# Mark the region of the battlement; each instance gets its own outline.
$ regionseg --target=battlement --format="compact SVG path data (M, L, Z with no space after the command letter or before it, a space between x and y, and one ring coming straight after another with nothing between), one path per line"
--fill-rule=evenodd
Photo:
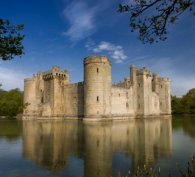
M156 78L154 77L158 78L158 74L157 73L153 73L153 77Z
M115 83L111 86L113 87L120 88L125 88L125 83L123 82L117 82L119 83Z
M56 72L60 71L60 67L58 66L52 66L52 71L54 72Z
M111 65L111 61L105 56L90 56L85 58L84 59L84 65L91 63L106 63L110 65Z
M124 88L129 88L131 84L130 77L125 77L123 81L118 81L120 82L114 83L112 85L113 87Z
M76 83L73 83L64 85L67 87L72 87L70 88L74 87L77 87L85 85L82 83L84 82L80 82Z
M170 82L170 79L166 77L160 77L157 79L161 82Z
M36 72L38 73L33 74L33 78L42 77L42 72L38 71L40 72Z
M131 63L130 68L135 68L136 70L136 67L133 63L132 65Z
M146 75L150 77L152 76L152 75L151 71L147 70L144 66L142 69L138 70L137 71L137 75Z
M43 79L46 80L52 80L54 78L53 73L49 73L45 74L44 72Z
M56 66L53 66L51 70L44 72L43 73L43 79L46 80L51 80L55 78L58 78L63 80L67 80L69 79L69 75L67 70L60 70L60 67Z

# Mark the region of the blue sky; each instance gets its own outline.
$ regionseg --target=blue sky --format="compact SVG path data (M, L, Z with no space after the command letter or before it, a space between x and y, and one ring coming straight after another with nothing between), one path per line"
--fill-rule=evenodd
M195 88L195 17L188 13L183 14L178 22L170 28L167 41L152 45L144 45L138 39L137 33L131 33L129 26L129 14L121 14L117 12L118 4L123 1L117 0L101 0L97 1L87 0L0 0L0 18L9 19L12 24L24 24L25 28L24 30L25 38L24 42L25 50L25 55L20 58L16 58L11 61L0 61L0 81L3 85L3 89L10 89L18 87L23 91L23 79L27 77L31 77L34 72L49 70L53 65L57 65L64 69L69 70L71 82L83 81L83 58L90 55L106 55L112 62L112 79L114 83L129 75L129 65L134 64L139 68L144 66L153 72L157 72L161 76L171 78L171 93L174 95L183 95L191 88Z

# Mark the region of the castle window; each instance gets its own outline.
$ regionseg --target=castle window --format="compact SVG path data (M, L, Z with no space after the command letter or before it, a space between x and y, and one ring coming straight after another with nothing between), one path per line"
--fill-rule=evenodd
M138 104L138 108L139 110L141 106L139 105L141 104Z
M129 108L129 104L127 102L126 104L126 108Z
M128 98L128 92L126 92L126 98Z
M41 99L41 103L43 103L44 102L43 97L42 95Z
M43 90L41 88L41 103L45 102L44 101L43 94Z
M99 102L99 96L97 96L97 102Z
M161 87L162 89L162 84Z
M140 88L140 83L138 85Z
M120 94L119 92L119 96L120 98Z
M99 147L99 140L98 138L96 145L97 143L97 147Z
M99 73L99 68L97 68L97 73Z

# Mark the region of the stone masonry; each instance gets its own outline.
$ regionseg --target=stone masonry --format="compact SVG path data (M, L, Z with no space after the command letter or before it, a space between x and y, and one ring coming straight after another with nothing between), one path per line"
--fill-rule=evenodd
M105 119L118 117L119 118L142 117L164 115L171 115L170 90L170 80L167 78L160 78L157 74L153 74L145 68L139 70L133 65L130 66L130 72L129 77L125 78L124 81L116 84L112 84L111 73L111 62L104 56L92 56L84 58L84 82L72 83L69 80L69 73L60 69L59 67L55 66L49 71L45 72L40 72L32 76L32 78L24 80L24 103L29 103L23 114L25 119L28 118L68 118L73 117L87 119L92 119L92 120L105 118Z

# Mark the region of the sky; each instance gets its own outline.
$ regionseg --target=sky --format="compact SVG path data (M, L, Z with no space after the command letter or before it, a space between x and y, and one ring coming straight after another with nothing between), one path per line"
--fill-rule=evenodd
M118 4L122 2L121 0L100 0L96 1L90 0L0 0L0 18L9 20L12 24L24 24L24 30L25 38L23 42L25 49L25 54L21 58L17 57L10 61L0 61L0 83L2 83L2 88L7 90L17 88L23 89L23 82L24 78L32 77L33 73L49 70L54 65L60 66L61 69L67 69L70 74L70 78L72 82L83 81L83 58L92 55L105 55L112 61L112 82L122 81L124 77L130 76L129 66L133 64L140 68L145 67L153 72L157 73L162 77L169 77L171 81L171 94L179 96L183 95L190 89L195 87L195 16L187 12L181 16L174 26L169 27L168 36L168 40L153 45L145 44L139 41L137 32L132 33L129 26L129 14L126 13L122 14L117 12Z

